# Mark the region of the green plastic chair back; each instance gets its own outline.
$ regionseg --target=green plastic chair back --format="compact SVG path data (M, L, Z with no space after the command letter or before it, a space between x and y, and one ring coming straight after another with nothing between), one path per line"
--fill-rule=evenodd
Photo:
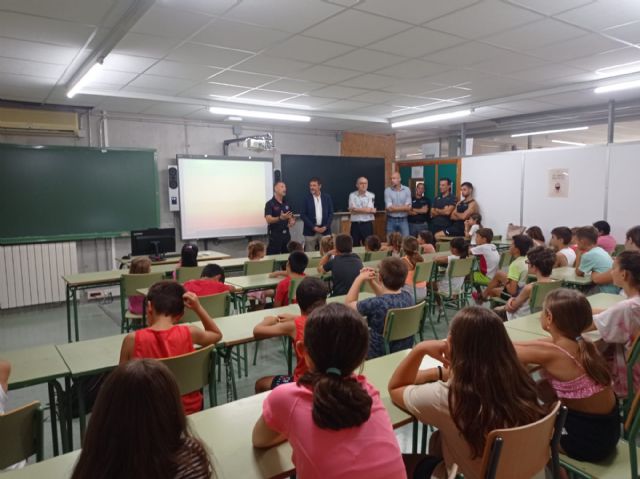
M625 245L623 244L617 244L612 254L613 257L615 257L625 250Z
M380 261L389 256L389 251L370 251L365 253L365 262L372 261Z
M635 392L634 371L635 366L640 358L640 335L637 335L633 343L630 351L626 359L627 385L627 398L625 408L625 412L629 408L631 400L634 396Z
M199 279L201 278L202 272L205 266L196 266L194 267L178 267L176 270L176 281L180 283L184 283L190 280Z
M298 287L301 282L305 277L291 277L288 294L289 304L292 304L294 301L296 296L296 292Z
M230 310L230 293L226 292L212 295L199 297L199 300L201 304L210 317L217 318L229 316ZM192 310L186 307L184 314L179 323L187 323L199 321L197 314Z
M494 235L493 237L493 241L501 241L502 239L502 235Z
M270 260L250 261L246 261L244 264L244 274L245 276L261 274L266 274L270 273L274 271L275 263L275 259L268 259Z
M360 260L364 262L366 257L366 252L355 252L353 253L357 254L360 259Z
M321 257L309 257L308 260L308 264L307 268L317 268L321 259Z
M43 413L38 400L0 416L0 471L12 465L28 458L35 454L38 462L43 459Z
M414 284L424 282L428 282L432 279L434 271L435 263L432 261L428 261L426 262L420 262L416 264L416 266L413 281L414 279Z
M473 264L475 257L470 257L463 259L452 259L448 268L448 276L451 278L457 278L469 276L472 270Z
M424 300L417 304L417 305L405 308L390 309L386 314L383 332L385 350L385 354L390 354L390 342L406 338L412 336L417 335L420 331L425 312L426 304Z
M161 281L164 277L164 273L149 273L145 274L122 274L120 282L120 296L121 316L122 320L121 325L121 332L130 329L130 319L142 319L142 315L135 315L129 312L127 301L129 296L139 296L138 289L148 288L157 282Z
M504 268L508 266L512 261L512 255L507 251L505 251L500 254L500 258L499 262L498 267L499 270Z
M539 312L542 308L544 300L549 292L562 287L562 281L552 281L543 283L537 282L533 285L529 303L531 313Z
M440 252L449 250L450 248L450 242L448 241L438 241L436 244L436 252Z
M183 355L160 359L172 372L177 382L180 393L182 395L197 391L208 385L210 394L210 405L213 406L217 404L216 392L215 363L215 345L211 345Z

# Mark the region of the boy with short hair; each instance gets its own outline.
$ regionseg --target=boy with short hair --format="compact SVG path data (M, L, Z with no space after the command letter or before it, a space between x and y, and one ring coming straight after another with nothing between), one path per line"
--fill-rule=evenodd
M328 292L328 288L325 282L319 278L307 277L301 281L296 292L296 299L301 311L300 315L282 313L277 316L266 316L262 322L255 326L253 334L256 339L263 339L280 336L289 336L293 342L296 354L297 361L293 376L283 375L270 376L259 379L255 385L255 392L260 393L274 388L282 384L296 381L307 372L308 368L303 355L299 354L298 345L304 341L304 329L307 317L316 309L325 305Z
M570 246L573 235L571 229L563 226L554 228L551 232L550 246L556 250L556 261L554 267L573 267L575 263L576 255L575 251Z
M500 255L497 250L496 246L492 244L493 236L493 231L489 228L478 228L475 233L477 244L469 249L472 255L479 257L479 271L474 272L474 283L478 285L488 285L491 280L495 275L498 270Z
M613 261L610 255L603 249L597 245L598 239L598 231L594 226L579 227L576 233L578 247L575 268L576 275L581 277L594 274L604 273L610 270L613 265ZM603 284L596 287L602 292L616 294L619 292L618 288L612 284Z
M219 265L213 264L207 264L202 271L200 279L190 280L184 283L185 290L194 293L199 297L212 295L227 292L235 292L236 288L230 285L225 284L225 274L223 269Z
M182 285L173 281L161 281L152 285L147 294L147 317L148 327L126 334L122 344L120 358L120 365L134 358L163 358L177 356L194 351L194 343L204 347L219 342L222 337L221 332L213 320L199 302L198 298L193 292L186 292ZM183 407L187 415L202 409L203 399L201 391L196 391L182 396ZM192 324L178 324L184 313L185 306L195 311L202 323L204 330Z
M359 274L363 266L362 261L358 255L352 252L353 245L353 241L350 235L340 234L335 237L335 249L329 252L322 257L317 268L320 273L332 272L332 279L333 287L332 296L337 296L346 294L355 279Z
M381 242L380 238L376 235L371 235L366 238L364 243L365 249L365 251L369 252L373 252L380 251L381 247Z
M304 248L302 244L302 243L292 240L287 243L287 251L288 253L292 253L296 251L300 252L304 252Z
M300 251L295 251L290 254L287 262L285 271L286 277L277 284L274 300L274 307L285 306L289 304L289 288L292 278L300 278L305 276L304 272L308 265L309 260L306 254Z
M594 222L593 226L598 232L597 245L606 251L607 253L612 254L615 250L617 242L614 237L610 235L611 227L607 221L602 220Z
M368 359L384 355L384 344L383 333L385 317L389 309L410 307L415 304L411 293L403 289L408 272L407 263L399 258L389 257L381 261L378 274L371 268L364 268L353 283L346 297L345 304L358 311L362 316L366 317L369 326L370 336ZM391 342L390 347L391 352L413 347L414 336L401 339ZM375 293L377 297L357 301L362 284L367 281ZM379 276L379 280L375 276Z

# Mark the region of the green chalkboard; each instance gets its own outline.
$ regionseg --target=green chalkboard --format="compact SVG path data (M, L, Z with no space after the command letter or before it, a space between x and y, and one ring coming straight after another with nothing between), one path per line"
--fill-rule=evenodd
M159 227L158 176L154 150L39 146L0 144L0 244L25 243L30 242L95 238L119 236L132 230Z

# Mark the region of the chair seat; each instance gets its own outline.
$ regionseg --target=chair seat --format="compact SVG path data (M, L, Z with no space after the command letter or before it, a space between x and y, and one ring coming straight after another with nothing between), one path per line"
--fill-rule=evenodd
M620 439L615 453L605 461L594 463L579 461L562 454L560 456L561 465L566 465L578 472L599 479L616 479L630 477L630 466L629 447L628 442ZM640 448L637 453L640 455Z
M133 319L141 319L144 317L140 314L136 314L131 312L132 311L127 310L125 313L125 318L130 320Z

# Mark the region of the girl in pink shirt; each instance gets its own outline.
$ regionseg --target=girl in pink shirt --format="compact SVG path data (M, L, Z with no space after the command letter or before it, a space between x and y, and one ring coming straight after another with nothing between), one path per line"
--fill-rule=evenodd
M387 479L406 478L402 456L389 417L377 391L363 376L354 374L354 370L362 364L368 351L368 327L356 311L342 304L333 303L314 310L307 319L303 342L296 342L297 353L304 356L310 370L295 383L284 384L273 390L263 403L263 413L253 430L253 446L261 448L270 447L288 440L293 450L292 460L296 468L297 477L304 479L314 478Z

